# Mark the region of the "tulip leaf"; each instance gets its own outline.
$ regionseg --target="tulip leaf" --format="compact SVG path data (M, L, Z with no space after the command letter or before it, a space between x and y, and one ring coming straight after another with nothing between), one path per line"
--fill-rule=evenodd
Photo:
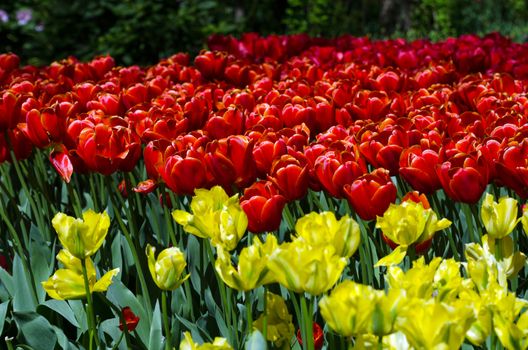
M112 346L115 346L115 344L121 337L122 332L119 328L119 321L118 317L114 317L116 318L104 320L99 326L99 331L108 334L112 338L113 342ZM126 343L123 338L117 348L120 349L127 349Z
M51 253L49 249L46 244L42 242L32 241L30 249L30 258L31 267L33 274L35 285L37 288L37 296L39 302L43 302L46 298L46 294L45 290L41 286L41 282L47 280L53 272L48 263Z
M159 302L156 303L152 317L152 321L150 325L150 330L148 346L148 350L158 350L162 348L162 340L163 338L162 333L161 318L161 314Z
M54 349L58 339L56 334L48 320L36 312L21 312L13 311L13 317L22 336L27 343L27 344L37 349L47 350L48 349L52 350Z
M30 311L35 310L37 305L32 295L32 288L29 283L32 279L26 272L23 266L21 259L18 255L15 255L13 262L13 282L16 287L16 291L13 296L13 311Z
M0 269L0 281L2 285L6 290L9 295L9 296L13 296L15 290L14 285L13 278L5 269L1 268Z
M62 329L58 327L52 325L52 327L57 337L57 342L61 349L65 349L66 350L71 349L75 349L75 346L70 342Z
M121 247L125 246L127 245L123 243L121 239L122 235L121 234L117 234L114 239L111 245L112 259L112 266L115 268L120 268L120 271L124 271L123 266L123 260Z
M134 313L140 318L136 331L143 342L146 344L149 336L149 317L142 304L130 290L120 281L116 280L110 285L106 296L113 304L122 308L127 306L131 308Z
M10 301L3 302L5 303L0 304L0 335L2 335L3 329L5 322L6 317L8 308Z
M266 350L267 348L267 344L262 334L259 330L254 330L251 334L245 344L244 350Z
M58 300L50 299L41 304L41 305L45 306L58 313L68 321L75 327L79 327L79 324L76 319L74 312L70 306L66 301L62 300Z
M81 300L68 300L69 305L72 310L76 320L79 326L78 329L78 337L82 334L86 332L88 328L86 317L86 313L83 305L83 301Z

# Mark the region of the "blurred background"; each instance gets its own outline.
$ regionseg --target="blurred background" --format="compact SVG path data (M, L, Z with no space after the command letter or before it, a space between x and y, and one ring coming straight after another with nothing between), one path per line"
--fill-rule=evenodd
M111 54L120 65L150 65L177 52L184 51L194 55L206 46L207 37L214 33L237 35L246 32L257 32L263 35L302 33L330 38L346 33L358 36L368 36L372 38L391 38L402 37L407 39L426 38L438 40L467 33L484 34L497 31L522 43L528 36L528 0L326 0L248 0L244 1L192 0L22 0L16 1L0 0L0 52L13 52L20 56L24 64L45 65L72 55L82 60L87 60L99 54Z

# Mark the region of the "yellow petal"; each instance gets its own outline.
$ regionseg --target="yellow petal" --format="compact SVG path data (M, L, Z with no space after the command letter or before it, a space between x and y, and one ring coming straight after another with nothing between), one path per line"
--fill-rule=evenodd
M396 265L402 262L407 252L407 246L401 246L401 245L395 248L391 253L378 261L374 266L375 267Z
M120 270L121 269L117 268L106 273L97 281L93 287L92 292L102 292L106 291L112 282L112 278L118 274Z

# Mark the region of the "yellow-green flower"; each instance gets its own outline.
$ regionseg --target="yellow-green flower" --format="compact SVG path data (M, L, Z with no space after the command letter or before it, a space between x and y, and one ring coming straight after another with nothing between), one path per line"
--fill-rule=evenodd
M220 245L229 251L233 250L245 233L247 228L248 220L246 215L239 205L238 194L229 198L221 186L214 186L211 190L201 189L196 190L190 205L192 214L181 210L175 210L172 214L174 220L181 225L186 232L202 238L210 238L213 245L218 246Z
M280 296L270 292L266 292L267 327L267 340L273 343L274 347L282 349L289 349L290 345L289 343L294 333L295 329L292 321L292 317L288 310L284 299ZM253 323L253 327L263 332L264 314L263 314Z
M83 213L83 219L74 218L62 213L57 213L52 220L52 224L57 233L62 246L70 252L74 256L80 259L83 259L96 253L102 244L108 231L110 224L109 216L106 212L100 213L96 213L91 209Z
M179 349L182 350L234 350L229 344L225 338L217 337L214 339L213 343L204 343L200 345L196 344L193 340L191 334L188 332L184 332L184 339L181 341Z
M397 205L391 203L389 207L385 212L382 217L377 217L376 227L380 229L386 238L393 242L398 246L392 253L378 261L375 266L387 266L399 264L406 255L408 247L415 243L419 244L432 238L434 233L450 226L451 222L446 219L438 220L435 212L430 209L424 209L423 204L410 201L405 201Z
M270 234L263 244L256 236L252 245L248 247L243 248L238 258L238 265L236 269L232 264L231 259L231 255L220 246L217 248L217 259L215 263L215 268L222 280L231 288L241 291L249 291L259 286L273 282L273 278L267 266L269 256L276 250L278 246L276 237Z
M413 299L400 313L395 327L403 333L404 333L410 345L416 349L459 349L463 342L467 331L474 320L474 315L471 306L461 302L447 304L442 302L438 302L433 299L427 301L423 299Z
M190 275L184 275L186 264L184 255L177 246L165 249L160 253L156 259L154 255L156 250L153 246L147 245L146 252L148 260L148 265L152 278L158 287L163 290L173 290L179 287Z
M523 312L515 323L513 319L505 317L500 313L495 313L493 317L494 330L503 346L507 349L518 349L523 350L528 349L528 312Z
M330 295L323 296L319 303L321 314L328 325L336 332L344 336L356 336L370 334L381 336L391 333L398 314L398 306L401 299L401 292L394 290L390 291L387 296L384 291L376 290L370 286L356 283L350 280L346 280L334 288Z
M64 268L56 270L54 274L46 281L42 282L43 288L51 298L59 300L74 299L84 298L86 295L86 291L84 283L81 260L72 255L68 250L63 249L58 253L57 258L62 264ZM96 273L93 262L90 258L86 258L86 266L90 292L102 292L106 291L112 282L112 278L119 273L119 268L114 269L106 273L98 281L96 278Z
M337 220L333 212L311 212L298 220L295 227L298 238L304 240L309 244L315 247L326 245L332 245L338 255L349 258L354 254L358 247L360 242L360 231L358 223L346 215L339 220Z
M514 199L509 197L501 197L498 203L494 201L493 195L486 193L484 200L481 207L481 218L483 223L490 238L496 239L500 239L510 234L521 219L517 217L518 210L517 206L518 202Z
M347 263L347 259L336 254L333 246L312 247L301 240L295 240L294 242L281 244L272 255L269 259L268 266L272 272L274 279L288 289L298 293L307 292L313 295L318 295L323 293L330 289L337 282Z

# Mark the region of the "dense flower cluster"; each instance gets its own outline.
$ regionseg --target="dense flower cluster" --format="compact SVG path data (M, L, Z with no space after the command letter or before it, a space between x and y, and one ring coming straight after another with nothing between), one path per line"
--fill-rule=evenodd
M383 213L396 198L396 189L390 177L398 174L416 190L428 194L442 188L455 201L474 203L479 200L487 184L492 183L509 187L523 198L528 197L527 112L528 45L514 43L496 34L480 37L469 35L441 42L392 40L377 41L346 36L331 40L314 39L303 35L260 37L249 33L238 40L230 37L212 36L209 45L215 51L204 51L191 62L187 54L177 54L149 67L117 67L111 57L99 57L85 63L69 58L44 67L21 66L15 54L0 54L0 161L10 160L9 145L18 159L29 157L33 147L50 149L50 162L67 182L73 173L131 171L142 157L149 177L135 191L149 192L161 181L177 194L193 194L195 189L220 185L230 194L234 187L244 193L240 200L253 233L277 229L284 203L305 197L308 189L323 190L337 198L346 198L362 219L371 220Z

